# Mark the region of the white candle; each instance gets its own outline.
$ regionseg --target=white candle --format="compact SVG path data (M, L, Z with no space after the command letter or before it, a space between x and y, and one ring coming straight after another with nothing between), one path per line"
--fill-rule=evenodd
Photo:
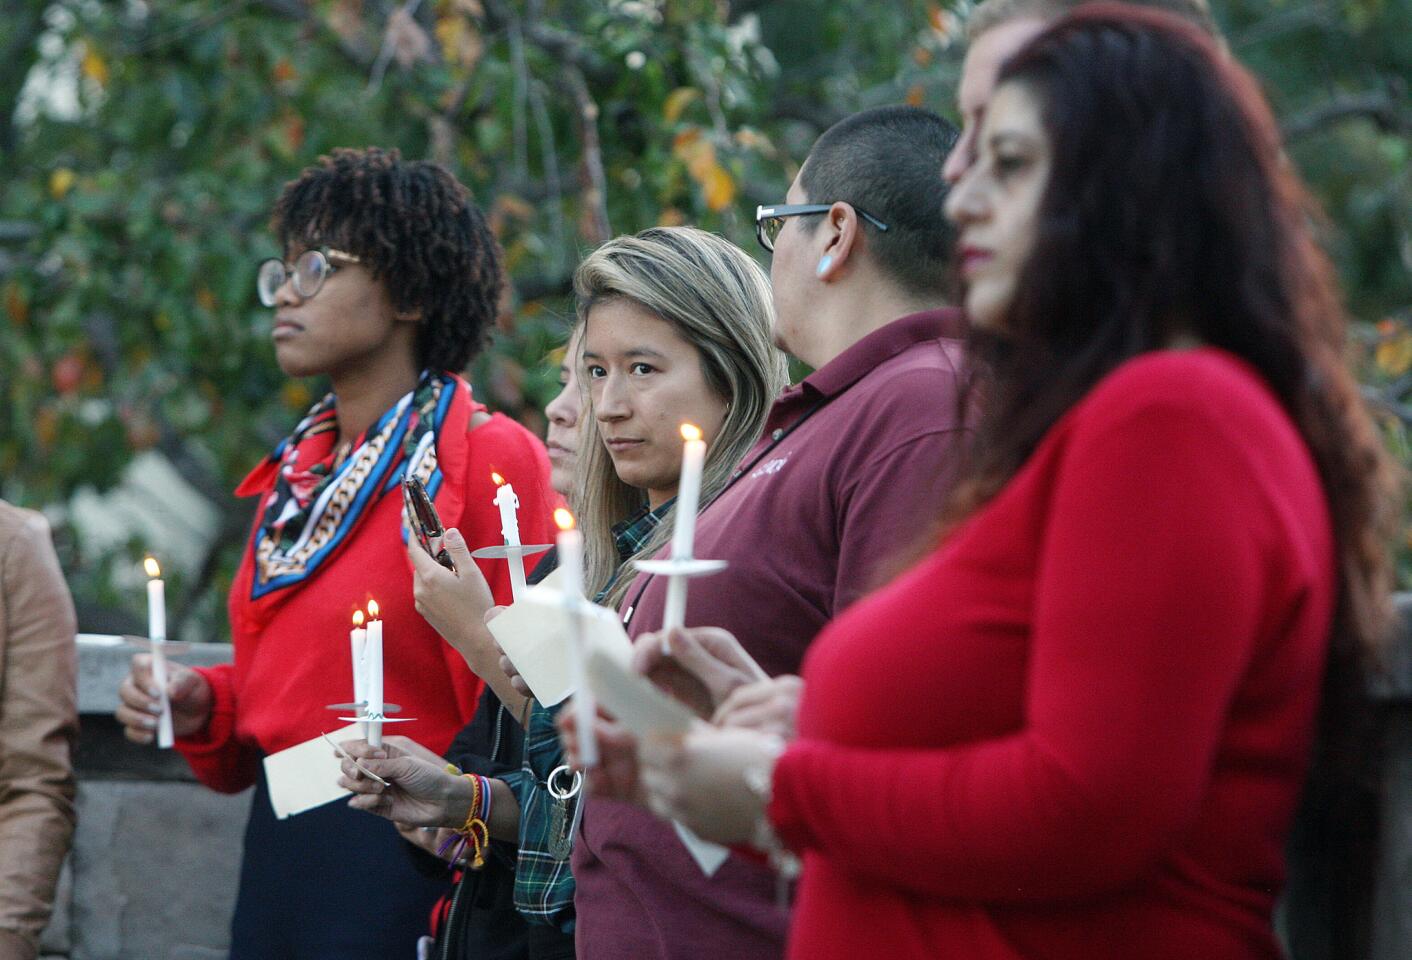
M521 547L517 516L519 501L512 486L496 473L492 473L492 478L497 485L497 491L493 502L499 509L504 542L507 547ZM527 588L527 584L522 555L513 551L507 555L512 586L512 597L514 602L518 602Z
M382 746L382 722L384 718L383 661L383 622L378 617L378 607L376 601L369 601L368 608L369 620L367 625L364 651L367 703L366 715L371 719L368 725L368 741L370 746L377 748Z
M581 621L581 606L584 602L583 589L582 535L574 526L573 516L567 509L559 508L554 511L555 522L561 528L556 539L559 566L563 572L563 590L566 603L569 607L574 641L574 664L575 682L574 707L579 739L580 766L584 768L595 767L598 761L595 727L597 709L595 700L587 682L586 659L587 655L586 640Z
M367 631L364 626L365 618L363 611L359 610L353 614L353 627L350 633L350 642L354 698L356 716L365 718L367 709L366 652ZM367 737L367 723L361 723L360 728L363 738Z
M147 557L144 564L148 576L147 591L149 623L149 638L151 645L153 683L157 688L161 711L158 719L157 744L159 748L171 748L174 744L174 733L168 687L169 680L164 648L166 640L166 619L164 582L160 577L160 569L156 559Z
M681 431L684 440L682 464L674 510L674 522L671 556L672 560L691 560L694 552L694 536L706 447L700 429L691 424L682 424ZM683 626L687 595L687 578L674 575L669 578L664 611L663 632Z

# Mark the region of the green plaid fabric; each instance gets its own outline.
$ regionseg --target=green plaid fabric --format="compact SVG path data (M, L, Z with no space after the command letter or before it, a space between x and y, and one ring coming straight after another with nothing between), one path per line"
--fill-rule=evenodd
M515 792L520 808L519 847L514 890L515 905L528 922L556 927L567 934L574 930L573 900L575 886L568 858L560 860L550 852L551 809L554 802L547 789L548 776L564 762L555 720L561 705L549 709L533 701L528 722L521 770L501 777ZM669 502L654 511L644 508L641 513L617 525L613 532L620 555L625 561L646 543L670 506ZM577 797L566 812L571 821Z

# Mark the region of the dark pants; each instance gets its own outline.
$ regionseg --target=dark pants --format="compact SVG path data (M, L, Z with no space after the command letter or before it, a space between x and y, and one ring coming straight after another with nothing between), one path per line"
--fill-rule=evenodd
M431 906L449 889L449 880L427 878L416 871L407 846L389 821L348 808L343 799L282 821L274 817L261 767L247 827L237 903L233 919L230 960L415 960L417 938L428 931Z

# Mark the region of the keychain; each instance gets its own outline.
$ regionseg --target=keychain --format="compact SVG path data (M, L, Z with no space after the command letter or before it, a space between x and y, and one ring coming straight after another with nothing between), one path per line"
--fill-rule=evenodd
M581 800L575 803L571 819L566 807L582 790L583 774L573 770L565 763L554 769L546 782L546 788L551 798L549 837L548 847L550 855L559 860L567 860L572 850L573 838L578 826L582 807ZM560 775L573 772L569 788L565 789L557 785Z

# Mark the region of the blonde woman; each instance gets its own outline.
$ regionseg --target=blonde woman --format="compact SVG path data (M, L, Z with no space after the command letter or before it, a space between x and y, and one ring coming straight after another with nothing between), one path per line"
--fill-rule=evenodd
M755 261L728 241L696 228L655 228L608 242L590 255L576 271L575 286L580 333L576 373L586 393L573 504L584 533L588 592L632 616L623 598L630 577L618 577L628 560L654 553L669 539L682 452L680 425L687 421L701 428L708 447L700 502L703 507L726 485L736 464L759 436L768 409L788 380L785 358L772 344L773 311L768 277ZM514 803L519 846L515 885L515 905L530 923L530 954L533 958L572 956L574 882L568 860L572 835L562 835L559 825L574 824L578 797L562 798L570 778L560 773L551 794L547 783L564 761L551 709L531 704L522 770L502 778L512 789L496 791L492 835L503 835L506 804ZM448 776L429 761L407 754L367 761L367 766L392 784L389 789L357 776L347 763L342 784L364 796L352 804L408 825L461 826L469 813L460 791L444 789ZM417 593L419 608L435 625L466 619L465 614L443 615L436 607L464 611L470 602L457 593L476 593L481 610L489 607L489 594L474 576L459 578L424 563L429 589ZM474 616L453 641L464 654L474 644L493 650L493 641ZM358 756L387 757L355 744ZM505 688L504 678L496 677L491 686Z

